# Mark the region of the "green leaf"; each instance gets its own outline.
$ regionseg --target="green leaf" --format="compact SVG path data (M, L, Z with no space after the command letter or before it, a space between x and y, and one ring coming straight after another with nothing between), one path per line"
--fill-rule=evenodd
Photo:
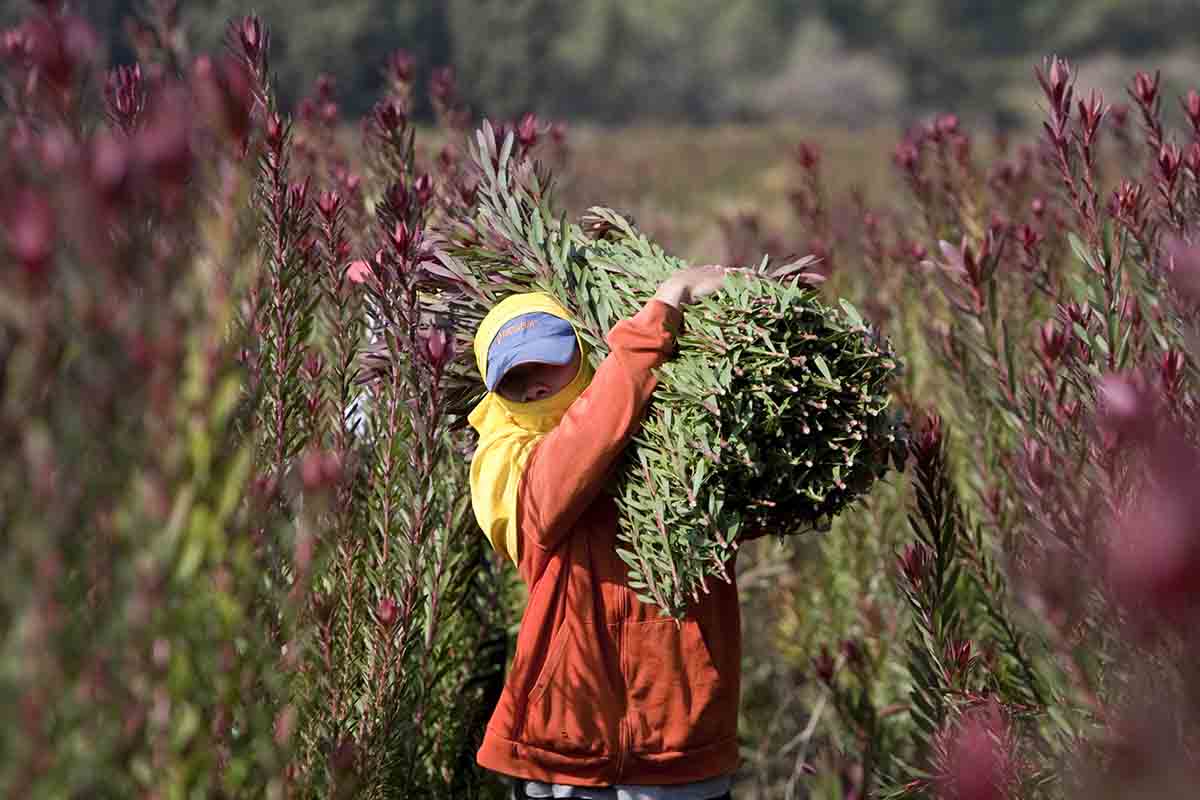
M637 554L625 548L617 547L616 550L617 555L627 564L632 566L640 563L640 559Z
M826 381L832 382L833 378L826 361L820 354L815 354L813 357L813 361Z
M1085 245L1079 238L1077 234L1072 231L1068 233L1068 240L1073 251L1077 258L1086 265L1095 269L1095 264Z
M1007 382L1010 396L1017 397L1016 385L1017 375L1014 356L1014 346L1012 337L1008 328L1007 320L1001 320L1001 331L1004 341L1004 352L1007 375Z
M839 303L855 327L865 327L864 321L856 307L844 298L840 298Z

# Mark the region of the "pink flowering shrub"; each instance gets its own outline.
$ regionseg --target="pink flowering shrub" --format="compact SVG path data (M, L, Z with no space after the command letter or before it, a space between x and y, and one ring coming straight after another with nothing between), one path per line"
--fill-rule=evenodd
M873 590L837 656L827 644L812 660L810 708L831 707L802 772L816 777L786 782L786 797L807 783L815 796L976 798L1181 796L1200 779L1200 708L1197 699L1200 616L1200 508L1194 497L1200 457L1196 377L1200 259L1200 93L1179 100L1178 126L1169 125L1157 76L1139 72L1129 87L1129 105L1113 106L1097 92L1078 98L1070 64L1051 58L1036 70L1048 116L1039 139L1026 145L994 142L986 159L958 117L946 114L909 132L893 153L903 199L871 208L860 194L832 200L822 182L820 148L807 143L796 150L795 231L781 235L749 218L738 230L757 230L757 238L731 240L731 252L758 249L823 251L832 290L849 293L892 336L910 369L904 401L930 415L911 445L911 492L907 524L886 523L901 497L881 493L871 514L881 527L847 519L822 547L840 559L849 534L899 542L890 586ZM908 614L878 624L899 602Z
M0 437L6 444L0 517L0 703L11 712L0 736L0 792L13 797L116 796L315 796L483 797L501 790L474 767L474 750L497 694L507 658L509 590L469 512L462 434L453 431L441 378L454 344L450 321L423 313L417 288L430 261L434 227L474 204L474 190L455 143L470 118L447 70L439 71L432 89L447 141L437 152L418 151L410 113L412 60L401 52L386 63L387 92L360 126L361 146L346 141L333 78L322 77L294 116L277 106L269 65L270 31L254 16L231 22L224 52L189 58L173 3L156 1L133 27L139 63L105 70L94 31L61 3L45 2L2 38L0 157L3 283L0 292ZM511 126L532 142L549 130L532 117Z

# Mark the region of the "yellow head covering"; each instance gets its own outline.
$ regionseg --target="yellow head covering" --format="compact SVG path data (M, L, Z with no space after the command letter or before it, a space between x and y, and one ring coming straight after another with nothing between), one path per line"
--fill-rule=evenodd
M517 497L521 478L530 453L540 439L557 425L568 408L589 384L593 374L583 342L579 340L581 359L580 369L570 384L551 397L528 403L512 402L491 391L469 415L468 420L479 434L479 442L472 461L470 475L472 505L478 523L495 548L503 552L516 563L518 558ZM482 321L474 339L474 348L480 375L486 375L488 354L493 338L506 323L524 314L542 311L570 322L567 311L549 295L544 293L524 293L507 297L493 308Z

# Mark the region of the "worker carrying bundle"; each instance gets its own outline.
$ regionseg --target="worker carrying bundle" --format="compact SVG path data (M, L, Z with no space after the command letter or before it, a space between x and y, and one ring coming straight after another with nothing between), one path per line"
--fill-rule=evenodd
M809 258L785 265L730 271L721 288L695 301L675 339L675 354L657 367L652 400L619 457L608 489L616 499L620 529L617 553L627 566L629 584L644 601L679 619L714 579L730 581L727 568L742 536L770 533L786 535L827 527L832 518L865 493L902 455L902 423L889 409L889 388L899 366L887 342L844 300L837 309L824 304L804 268L814 262ZM477 339L481 324L504 298L539 293L553 306L532 302L542 313L564 320L556 329L563 340L576 338L583 363L567 383L581 382L576 397L610 353L609 334L620 321L636 318L669 278L685 268L613 210L593 207L579 225L554 212L549 174L537 164L512 159L512 134L501 141L486 122L473 153L480 175L478 214L463 222L441 253L437 296L431 306L452 320L461 339L450 377L459 397L476 408L471 419L477 430L487 414L513 415L499 405L487 353L497 345ZM481 513L476 496L476 512L494 544L517 560L506 539L519 514L514 506L496 531L497 516ZM537 434L532 431L524 459L536 448ZM553 365L555 359L545 354L530 358Z

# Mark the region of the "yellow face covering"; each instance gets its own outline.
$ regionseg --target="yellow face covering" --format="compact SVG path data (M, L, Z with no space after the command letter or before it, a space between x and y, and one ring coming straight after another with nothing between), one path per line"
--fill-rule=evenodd
M502 551L515 563L518 559L517 502L520 481L530 454L537 442L558 424L568 408L590 383L593 374L583 342L579 341L581 356L580 369L571 383L551 397L528 403L511 402L494 392L490 393L473 409L468 419L479 435L479 442L472 460L470 475L472 505L478 523L495 548ZM506 323L525 313L544 312L571 322L566 310L546 293L525 293L510 296L495 306L482 321L474 339L474 349L480 374L486 376L488 354L493 338Z

